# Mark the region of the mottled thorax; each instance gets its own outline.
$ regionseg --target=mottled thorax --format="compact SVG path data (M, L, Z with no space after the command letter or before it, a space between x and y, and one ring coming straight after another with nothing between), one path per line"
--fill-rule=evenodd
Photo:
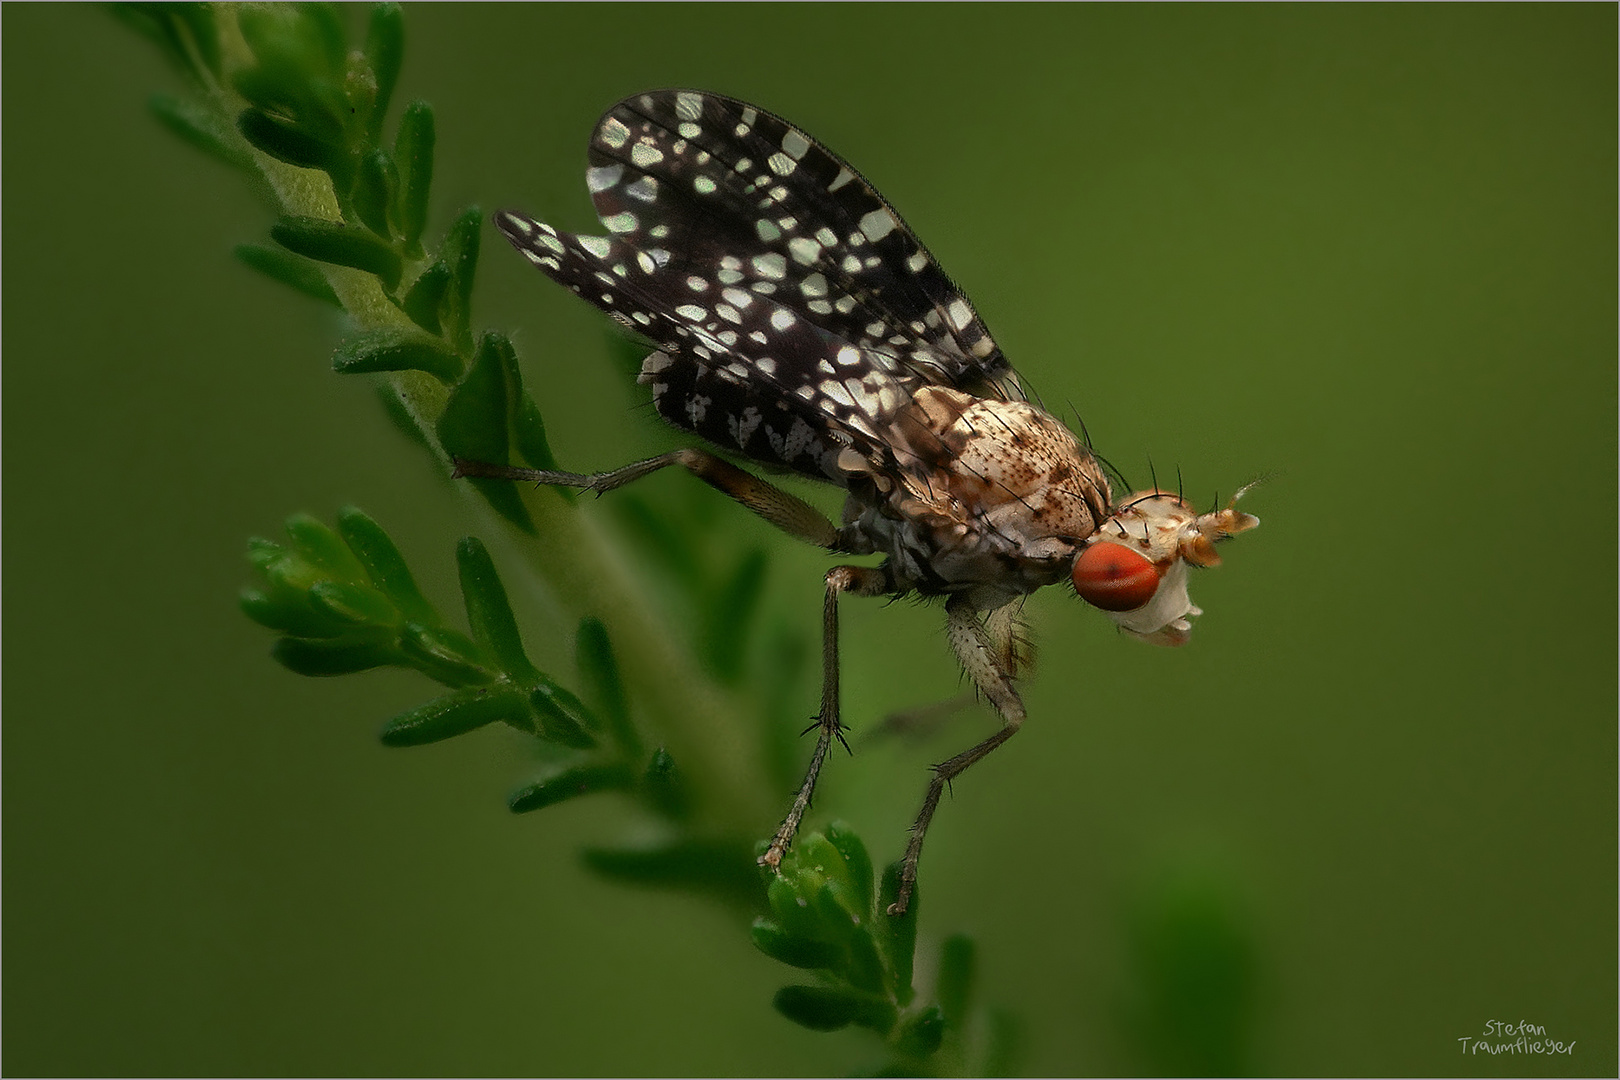
M984 604L1001 602L1063 577L1078 545L1106 518L1111 495L1106 478L1090 452L1055 418L1026 402L979 398L951 388L922 387L892 422L888 441L893 451L892 475L874 475L881 503L852 518L877 550L895 554L902 577L923 591L984 590Z

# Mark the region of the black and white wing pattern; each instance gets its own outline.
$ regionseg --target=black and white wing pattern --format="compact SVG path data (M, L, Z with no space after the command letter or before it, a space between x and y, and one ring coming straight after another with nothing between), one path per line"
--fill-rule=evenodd
M607 236L574 236L512 211L495 215L498 229L539 268L659 346L642 368L660 415L726 449L821 478L839 478L838 455L851 446L874 462L885 452L883 433L893 415L923 384L947 385L994 397L1022 397L1015 375L974 310L891 206L846 162L782 119L742 102L705 92L669 90L640 94L616 105L600 120L590 145L587 181Z

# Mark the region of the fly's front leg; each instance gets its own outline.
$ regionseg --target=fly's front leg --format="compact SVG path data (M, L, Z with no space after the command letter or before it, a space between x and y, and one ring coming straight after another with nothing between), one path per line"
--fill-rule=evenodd
M954 778L1008 740L1019 729L1025 717L1025 709L1011 682L1019 656L1016 621L1008 607L998 610L982 623L977 613L959 596L947 601L947 635L957 658L974 684L992 704L1003 721L1003 727L982 742L934 767L934 776L928 788L905 854L896 900L887 909L890 915L902 915L910 904L925 835L944 790Z
M891 590L888 576L882 568L839 566L829 571L826 577L823 626L823 684L821 706L818 718L819 735L806 776L788 813L759 863L776 871L809 806L819 775L835 737L842 742L839 702L838 616L838 598L844 591L866 596L881 595Z
M838 532L826 515L799 498L703 450L686 447L605 472L582 474L491 464L456 458L454 476L508 479L579 488L602 494L669 466L678 464L786 533L824 549L836 549Z

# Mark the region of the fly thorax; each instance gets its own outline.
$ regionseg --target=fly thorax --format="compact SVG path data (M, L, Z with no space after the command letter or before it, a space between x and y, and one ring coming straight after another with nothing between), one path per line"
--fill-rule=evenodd
M895 416L885 440L893 457L884 467L862 470L872 498L845 511L852 528L870 538L875 548L895 555L903 578L908 566L916 565L922 587L954 589L982 584L1005 586L1011 596L1030 591L1065 575L1078 543L1097 529L1111 500L1107 481L1093 457L1060 422L1026 402L981 398L950 388L926 386Z
M1020 544L1051 538L1078 540L1090 535L1104 517L1110 498L1108 483L1096 461L1067 428L1050 415L1026 402L979 398L951 389L931 386L921 389L894 423L894 443L910 496L946 515Z

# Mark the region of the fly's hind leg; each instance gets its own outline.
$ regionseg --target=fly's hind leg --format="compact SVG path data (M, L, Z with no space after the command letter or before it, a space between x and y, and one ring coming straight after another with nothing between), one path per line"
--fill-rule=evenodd
M584 474L496 465L455 458L455 477L483 477L527 481L592 490L601 495L673 464L681 466L785 532L807 542L829 550L837 548L837 529L821 510L706 451L695 448L684 448L639 461L608 472Z
M1026 718L1023 704L1011 681L1022 657L1015 614L1008 608L999 609L983 620L962 597L953 597L947 603L947 635L958 660L978 690L989 700L1003 722L1002 728L978 744L934 767L934 772L905 854L896 900L887 909L890 915L902 915L909 905L917 877L917 869L925 836L942 794L953 779L1012 737Z
M759 864L774 870L782 864L782 856L792 842L816 789L816 784L834 739L844 742L843 725L838 716L838 598L841 593L853 593L857 596L880 596L890 591L889 575L880 567L854 566L836 566L827 572L827 597L821 609L821 711L815 723L822 730L816 737L816 747L798 793L765 853L759 857Z

